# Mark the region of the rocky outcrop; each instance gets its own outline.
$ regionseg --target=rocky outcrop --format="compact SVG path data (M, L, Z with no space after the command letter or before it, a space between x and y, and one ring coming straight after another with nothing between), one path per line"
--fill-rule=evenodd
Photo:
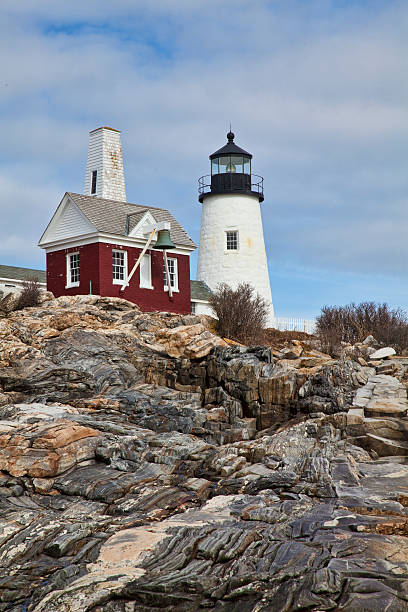
M184 612L212 609L220 611L254 611L336 610L346 612L408 609L408 480L406 362L397 356L370 362L371 345L348 347L339 361L296 341L280 348L228 346L211 334L207 318L143 312L123 299L80 296L47 300L39 307L8 313L0 322L0 612L138 612L163 609ZM381 370L394 364L391 376Z

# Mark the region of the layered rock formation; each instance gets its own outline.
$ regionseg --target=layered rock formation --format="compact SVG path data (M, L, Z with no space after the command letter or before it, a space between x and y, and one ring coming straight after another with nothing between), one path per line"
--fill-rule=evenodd
M371 610L403 611L408 609L408 466L406 374L408 361L397 356L369 359L374 350L370 344L348 347L339 361L296 341L279 351L264 347L230 347L211 333L206 317L142 313L132 304L120 299L80 296L47 300L39 307L5 313L0 322L0 611L93 612L190 611L211 609L221 611Z

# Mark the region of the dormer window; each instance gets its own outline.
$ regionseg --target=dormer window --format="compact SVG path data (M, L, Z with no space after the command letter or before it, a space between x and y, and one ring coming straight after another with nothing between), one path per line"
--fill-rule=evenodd
M95 171L92 171L91 188L91 195L92 195L96 194L97 188L97 170L93 170Z

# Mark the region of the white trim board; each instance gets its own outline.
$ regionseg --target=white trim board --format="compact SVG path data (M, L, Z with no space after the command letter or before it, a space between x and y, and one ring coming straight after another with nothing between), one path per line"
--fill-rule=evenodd
M51 244L40 246L48 253L77 247L95 243L101 243L138 248L143 248L146 243L146 239L133 238L129 237L121 237L111 234L96 233L71 239L69 242L66 240L61 240ZM197 247L181 247L179 246L175 249L171 249L171 254L188 255ZM155 250L152 246L151 250Z
M0 283L14 283L23 284L26 280L30 281L31 280L37 280L34 278L35 277L22 280L20 279L6 278L0 277ZM41 286L46 287L46 282L36 281Z

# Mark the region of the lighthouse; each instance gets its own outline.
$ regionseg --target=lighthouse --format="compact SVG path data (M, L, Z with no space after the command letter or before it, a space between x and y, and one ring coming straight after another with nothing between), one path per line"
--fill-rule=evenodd
M252 155L234 143L234 134L230 131L227 135L227 144L209 156L212 174L199 178L199 201L202 205L202 215L198 257L197 280L204 282L214 291L219 283L226 283L235 289L239 283L246 282L250 283L258 294L265 299L269 307L267 325L272 326L274 322L274 315L263 232L260 204L264 201L263 178L252 173Z

